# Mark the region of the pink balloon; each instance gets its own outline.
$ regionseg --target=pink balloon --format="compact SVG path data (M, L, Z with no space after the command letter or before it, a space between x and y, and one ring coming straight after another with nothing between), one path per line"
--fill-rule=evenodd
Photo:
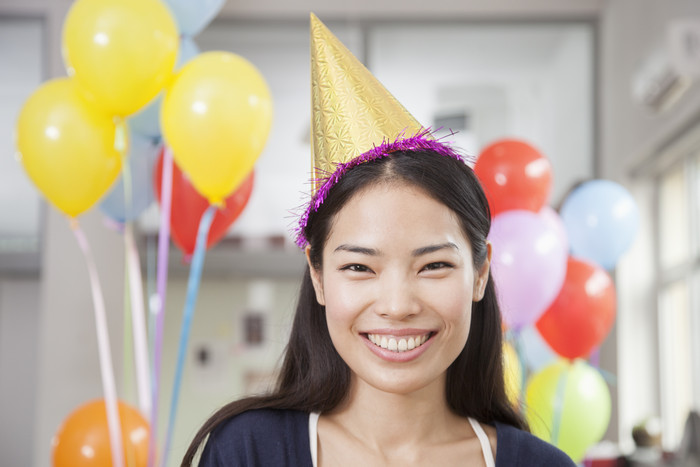
M557 296L565 279L567 260L567 243L564 231L557 228L555 223L540 214L521 210L512 210L501 213L494 218L489 236L493 249L491 266L499 303L505 323L511 328L517 329L535 322L542 315Z

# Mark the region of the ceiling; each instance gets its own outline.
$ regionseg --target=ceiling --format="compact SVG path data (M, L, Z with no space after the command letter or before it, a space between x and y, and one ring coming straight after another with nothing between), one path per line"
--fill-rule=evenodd
M538 19L573 18L595 18L600 14L609 0L436 0L428 2L424 0L355 0L351 2L340 0L229 0L219 16L223 18L258 17L288 19L297 17L305 20L311 11L323 19L382 19L456 19L513 19L534 18Z

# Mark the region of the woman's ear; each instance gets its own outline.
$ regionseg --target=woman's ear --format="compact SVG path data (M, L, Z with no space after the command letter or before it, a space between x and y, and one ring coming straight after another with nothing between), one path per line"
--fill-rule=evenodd
M318 303L322 306L325 306L325 299L323 291L323 285L321 276L321 272L315 268L310 259L310 246L305 247L305 253L310 272L310 274Z
M474 282L473 297L473 301L478 302L483 298L489 277L490 266L492 255L492 244L488 242L486 243L487 249L487 256L477 272L476 270L476 276Z

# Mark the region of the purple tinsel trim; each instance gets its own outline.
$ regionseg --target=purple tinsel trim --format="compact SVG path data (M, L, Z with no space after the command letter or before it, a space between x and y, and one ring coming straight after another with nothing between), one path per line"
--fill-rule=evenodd
M393 142L385 141L381 144L345 163L337 164L335 171L327 177L315 180L324 182L311 200L301 217L296 230L296 244L301 248L307 247L308 242L304 234L310 214L317 211L325 200L330 190L346 172L356 166L369 161L380 159L394 152L403 151L410 151L429 150L444 156L450 157L464 162L464 158L448 145L430 137L432 133L429 129L424 129L412 137L404 138L403 133Z

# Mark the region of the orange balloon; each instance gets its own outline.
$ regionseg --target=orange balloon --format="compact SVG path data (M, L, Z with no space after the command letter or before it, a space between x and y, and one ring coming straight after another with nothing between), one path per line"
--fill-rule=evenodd
M100 467L112 465L112 458L105 402L100 399L85 404L77 409L65 420L52 441L53 447L52 466L57 467ZM149 426L138 410L120 401L118 407L121 426L125 465L132 467L147 466L148 456Z

